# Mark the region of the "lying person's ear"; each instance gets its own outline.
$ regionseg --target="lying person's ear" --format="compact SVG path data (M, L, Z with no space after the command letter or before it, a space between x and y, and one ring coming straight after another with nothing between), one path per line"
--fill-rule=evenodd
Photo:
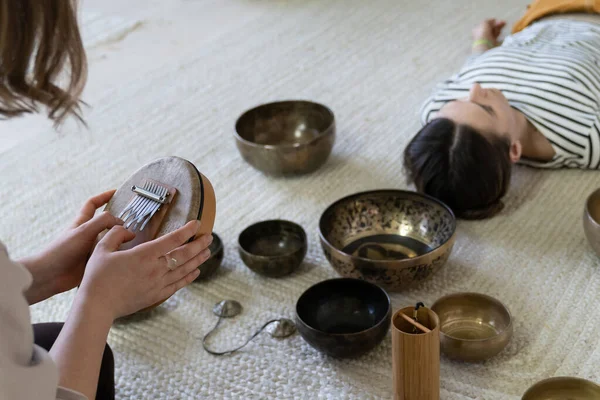
M519 140L512 142L510 147L509 154L511 162L514 163L518 162L520 160L522 153L522 146Z

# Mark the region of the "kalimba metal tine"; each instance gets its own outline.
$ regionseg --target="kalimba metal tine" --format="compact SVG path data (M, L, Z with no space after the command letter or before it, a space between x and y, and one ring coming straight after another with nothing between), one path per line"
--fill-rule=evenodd
M129 215L135 209L144 198L142 196L136 195L129 205L121 214L118 218L124 219L122 218L128 219L129 217L128 213ZM147 181L144 185L144 188L149 188L149 184ZM132 189L133 190L135 189L135 185Z
M152 217L156 212L157 210L161 208L162 204L162 203L158 202L154 202L156 203L140 218L138 225L139 228L140 226L140 232L141 230L141 225L145 226L145 225ZM161 197L164 198L166 194L167 190L165 187L159 187L157 194Z
M125 228L135 232L137 230L142 231L157 212L161 208L163 204L169 204L172 197L170 189L158 183L149 180L144 183L143 187L134 185L130 188L135 194L123 211L119 214L119 218L123 220Z
M132 213L128 215L127 220L127 221L124 226L127 230L130 227L142 211L146 207L148 203L152 201L152 200L146 197L140 196L144 199L133 209ZM153 191L154 187L154 184L150 184L149 188L146 190Z
M129 213L134 205L139 201L140 201L140 196L136 196L132 198L132 199L118 216L119 219L123 219L127 213Z
M143 197L139 202L137 202L135 206L132 207L127 215L122 219L125 224L126 225L124 225L127 229L128 225L127 223L131 221L135 216L139 207L145 200Z
M126 218L123 219L125 228L128 229L132 222L136 217L137 216L140 209L148 200L147 198L139 195L137 196L141 198L139 202L137 202L135 206L131 208L131 209L129 213Z
M129 217L125 215L131 212L133 208L137 206L144 198L142 196L136 195L129 203L123 211L119 214L118 218L123 220L123 218L127 218ZM145 189L148 189L150 183L146 182L144 186ZM131 188L133 190L135 186Z
M154 210L160 207L160 203L158 201L154 201L140 213L134 224L134 229L137 229L146 219L148 215L153 214ZM163 196L164 189L160 186L157 186L157 190L154 194L159 198Z
M141 209L137 216L134 220L132 224L132 229L135 230L139 227L145 216L151 213L153 209L160 206L159 200L158 202L156 198L161 196L162 186L157 184L153 184L150 193L156 197L150 200L143 209Z
M143 231L148 222L149 222L157 211L160 210L160 205L156 208L155 208L146 220L145 220L140 229L140 231ZM162 189L161 196L167 196L168 192L168 190L167 189L163 187Z
M150 201L146 203L144 207L140 209L139 213L137 214L132 223L131 227L133 231L139 226L140 222L144 217L146 215L151 212L151 210L159 204L156 200L150 199ZM160 195L160 191L161 189L159 185L153 184L149 191L154 195Z

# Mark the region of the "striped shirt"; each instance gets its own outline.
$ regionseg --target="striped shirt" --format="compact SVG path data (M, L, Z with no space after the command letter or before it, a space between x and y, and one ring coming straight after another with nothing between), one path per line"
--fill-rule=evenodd
M438 86L434 94L426 101L421 111L421 121L424 125L435 118L437 113L447 102L467 97L469 90L475 82L482 86L501 90L511 106L519 111L549 140L555 151L555 157L549 163L522 159L519 163L542 168L569 168L600 169L600 24L562 19L538 21L524 30L506 38L502 45L478 55L470 56L460 72Z

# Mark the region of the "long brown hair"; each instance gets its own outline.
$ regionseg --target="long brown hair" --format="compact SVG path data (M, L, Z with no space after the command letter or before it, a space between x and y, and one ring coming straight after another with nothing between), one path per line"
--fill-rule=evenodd
M504 205L501 199L506 193L510 182L512 165L509 154L510 142L506 139L490 135L486 137L469 126L457 124L450 119L438 118L424 126L411 141L404 151L404 165L410 182L414 183L417 190L433 196L446 203L458 217L465 219L481 219L493 216L501 210Z
M83 90L87 77L87 62L77 22L77 0L0 0L0 114L6 118L38 111L38 105L47 106L49 118L59 124L69 115L73 115L81 119L79 98Z

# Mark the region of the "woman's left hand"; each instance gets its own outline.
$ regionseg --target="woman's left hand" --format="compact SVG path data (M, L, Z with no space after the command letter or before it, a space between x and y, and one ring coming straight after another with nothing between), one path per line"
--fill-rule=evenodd
M491 18L483 21L473 28L472 33L473 39L474 41L481 40L487 40L496 47L499 43L498 39L503 29L507 23L504 21Z
M112 197L115 191L111 190L98 195L87 200L80 212L68 229L62 233L40 255L21 261L29 270L33 277L33 283L25 295L31 304L40 301L78 286L81 282L87 261L93 250L97 240L98 235L106 229L122 224L122 221L106 212L94 216L97 209L105 205Z

